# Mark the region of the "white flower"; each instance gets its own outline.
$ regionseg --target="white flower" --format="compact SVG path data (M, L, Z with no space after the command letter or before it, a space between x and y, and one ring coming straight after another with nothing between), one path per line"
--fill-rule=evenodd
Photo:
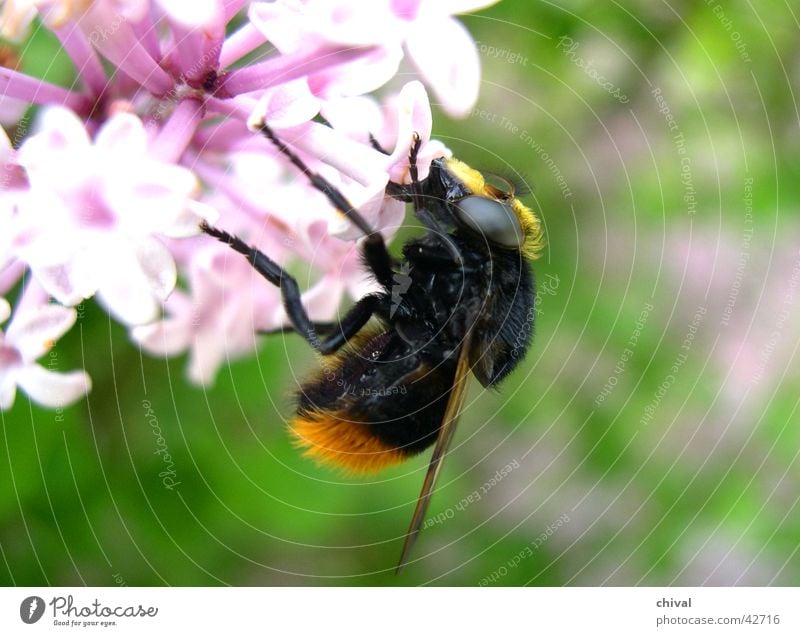
M318 321L332 318L344 293L357 298L372 289L360 263L356 242L363 235L262 136L249 131L246 123L265 121L310 167L331 182L388 241L404 218L405 204L385 196L387 180L409 182L408 157L414 131L420 136L419 173L424 178L431 160L449 153L442 144L431 139L431 111L422 83L412 82L381 105L368 94L393 78L404 55L411 59L446 111L463 115L471 109L479 83L479 63L474 44L453 15L488 4L495 0L286 0L250 3L242 0L6 0L0 30L19 38L32 18L56 37L77 73L69 88L18 71L15 64L0 65L0 119L20 117L26 104L39 105L33 130L21 125L14 146L0 133L0 294L8 292L24 272L62 305L70 306L94 296L120 321L135 328L133 335L147 350L168 355L190 350L190 375L196 382L209 383L224 359L245 354L257 345L256 331L286 323L279 290L260 280L244 260L209 237L185 239L196 233L201 218L253 242L280 264L297 257L310 263L319 276L313 285L301 280L307 309ZM381 152L369 142L373 133L388 153ZM179 276L186 288L173 292ZM333 127L314 120L320 113Z
M23 169L16 162L16 154L5 132L0 127L0 229L0 274L13 261L13 245L19 230L17 219L17 204L21 193L27 185Z
M191 295L178 290L165 303L166 317L156 322L136 327L131 332L133 337L147 351L156 355L174 355L189 348L190 352L189 376L196 384L210 385L220 364L240 357L254 350L256 343L256 331L274 326L267 321L281 301L276 289L260 278L246 260L222 245L212 243L192 253L188 276Z
M50 304L28 308L21 305L5 333L0 330L0 409L7 410L13 405L17 385L34 401L46 407L53 408L67 406L88 392L91 387L90 377L82 370L59 373L36 364L36 360L49 351L57 339L73 325L76 319L76 311L72 309ZM10 307L4 299L0 299L0 324L10 316Z
M375 46L373 53L352 63L333 69L315 78L313 91L328 98L360 95L382 86L395 74L405 51L436 95L444 110L452 115L463 117L469 113L477 98L480 79L480 62L475 44L464 26L451 16L492 5L495 0L326 0L278 0L274 2L252 3L249 15L252 22L284 54L323 44L344 44L356 47Z
M173 257L159 237L177 237L197 232L197 224L202 217L213 221L213 213L191 198L197 189L197 179L188 169L149 156L147 134L140 120L130 113L118 113L100 129L93 143L79 119L66 108L53 108L46 113L40 131L23 144L18 154L30 180L30 191L20 204L22 229L17 253L30 267L37 280L59 302L70 306L96 294L113 314L126 324L141 324L156 319L161 303L173 289L176 281L176 267Z

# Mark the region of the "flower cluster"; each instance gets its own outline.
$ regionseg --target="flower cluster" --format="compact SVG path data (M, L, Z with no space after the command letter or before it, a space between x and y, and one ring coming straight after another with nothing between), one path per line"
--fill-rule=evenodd
M395 93L384 87L380 100L371 94L394 78L407 58L447 112L456 116L468 114L478 93L479 68L475 44L453 14L494 3L475 0L282 0L250 3L245 0L199 0L193 3L158 0L7 0L2 9L1 36L21 42L32 27L50 29L75 66L76 80L67 88L0 66L0 123L17 132L13 142L0 130L0 294L19 296L5 334L0 330L0 409L11 406L17 385L33 400L48 407L63 406L82 396L91 385L85 372L58 373L35 363L76 321L75 305L92 296L131 331L132 338L151 353L170 355L190 351L189 376L197 383L210 383L222 361L255 350L257 332L281 325L285 319L277 290L254 280L250 266L221 245L196 234L200 220L219 224L283 263L295 257L308 261L320 274L302 299L314 320L331 319L344 293L359 298L367 289L354 244L360 236L253 129L265 120L310 166L334 183L375 227L390 235L405 214L402 204L384 197L387 181L408 182L407 156L414 131L421 135L420 176L432 159L449 151L431 138L431 111L423 82L412 80ZM0 296L0 324L11 316L10 302Z

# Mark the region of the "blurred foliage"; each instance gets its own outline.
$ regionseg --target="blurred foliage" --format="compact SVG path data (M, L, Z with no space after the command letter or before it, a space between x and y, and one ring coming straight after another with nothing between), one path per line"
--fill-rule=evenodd
M37 409L20 396L12 410L2 414L0 477L0 582L21 585L117 584L474 585L800 584L798 373L794 267L798 258L798 106L794 89L800 76L797 16L783 2L703 2L551 3L508 0L463 20L478 43L483 69L482 96L471 117L457 122L435 111L435 134L471 165L502 172L519 171L534 190L530 198L546 224L548 248L535 267L541 291L535 344L523 366L496 393L473 389L430 513L444 519L422 532L414 561L399 578L392 572L427 464L427 454L372 480L349 480L313 465L293 451L284 429L299 376L315 364L312 354L291 335L266 340L258 356L223 368L214 386L202 391L185 381L185 359L160 360L140 354L122 329L91 301L83 306L78 324L52 353L58 368L86 367L95 384L86 403L60 412ZM70 72L61 57L49 66L55 42L38 34L23 57L28 71L63 78ZM158 474L168 469L152 431L156 418L180 485L167 490ZM498 470L517 466L482 493ZM746 183L752 183L752 219L748 218Z

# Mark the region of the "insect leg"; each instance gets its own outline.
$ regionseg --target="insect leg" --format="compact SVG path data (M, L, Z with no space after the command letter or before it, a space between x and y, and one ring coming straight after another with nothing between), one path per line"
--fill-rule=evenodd
M421 140L418 133L414 132L412 138L412 145L409 152L409 170L412 182L410 185L388 181L386 188L386 195L398 200L405 202L414 202L415 212L420 205L419 198L419 194L421 190L421 184L418 178L417 158L421 144ZM374 148L386 154L390 154L380 147L374 137L370 134L370 141Z
M284 306L290 321L295 330L307 340L315 349L319 349L320 343L313 325L301 303L299 288L294 278L287 273L277 264L259 250L248 245L238 237L202 222L199 229L226 244L234 250L245 256L253 267L257 271L272 284L280 288Z
M414 132L413 139L409 154L409 172L411 179L410 196L414 212L426 227L435 231L442 244L449 255L452 262L459 267L464 267L463 258L458 248L449 237L447 229L435 218L430 209L423 204L422 190L418 175L417 157L422 143L418 133Z
M358 333L365 324L369 321L379 304L379 300L378 296L368 295L359 300L354 305L329 334L323 342L320 350L322 354L331 353L339 349L351 338Z
M359 300L338 323L332 322L312 323L316 332L326 334L325 338L320 344L320 352L324 354L335 352L351 338L356 335L372 316L378 306L379 302L377 297L369 295ZM267 335L279 333L297 333L297 329L289 325L274 329L258 332L262 335Z
M369 133L369 141L372 148L385 155L390 155L391 153L382 147L380 143L375 136L371 133Z
M333 206L350 220L366 235L372 235L375 231L360 214L335 187L322 176L312 171L299 156L295 153L280 139L276 135L266 123L261 123L260 130L263 135L269 139L284 156L308 178L312 186L324 194Z
M369 319L377 306L377 296L366 296L356 303L337 326L333 327L330 333L322 342L317 335L316 328L317 323L311 321L301 301L300 291L295 279L259 250L248 245L238 237L213 227L203 222L200 226L202 231L216 238L247 258L256 271L274 285L280 288L284 306L293 330L304 337L313 347L323 354L332 353L342 346L347 340L358 332Z
M418 170L417 161L418 155L421 145L421 139L418 133L414 132L412 136L412 144L409 153L409 172L411 179L412 200L413 200L415 208L421 205L419 200L421 188L418 176Z
M366 235L362 248L367 263L375 275L378 282L387 287L391 286L393 275L393 263L382 236L379 232L373 229L369 224L339 190L322 176L312 171L299 156L295 153L280 139L276 135L266 123L261 123L260 130L263 135L269 139L284 156L308 178L312 186L324 194L335 208L348 219Z
M259 330L258 335L272 335L279 334L296 333L296 329L290 325L284 325L273 329ZM316 332L322 334L330 333L338 326L337 323L329 322L313 322L312 324Z

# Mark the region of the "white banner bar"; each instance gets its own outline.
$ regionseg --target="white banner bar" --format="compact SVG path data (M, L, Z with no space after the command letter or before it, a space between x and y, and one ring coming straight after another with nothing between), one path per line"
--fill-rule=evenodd
M0 588L0 634L170 634L225 632L237 636L248 634L337 634L383 636L423 633L458 634L529 634L554 633L629 634L800 634L800 590L793 588L142 588Z

